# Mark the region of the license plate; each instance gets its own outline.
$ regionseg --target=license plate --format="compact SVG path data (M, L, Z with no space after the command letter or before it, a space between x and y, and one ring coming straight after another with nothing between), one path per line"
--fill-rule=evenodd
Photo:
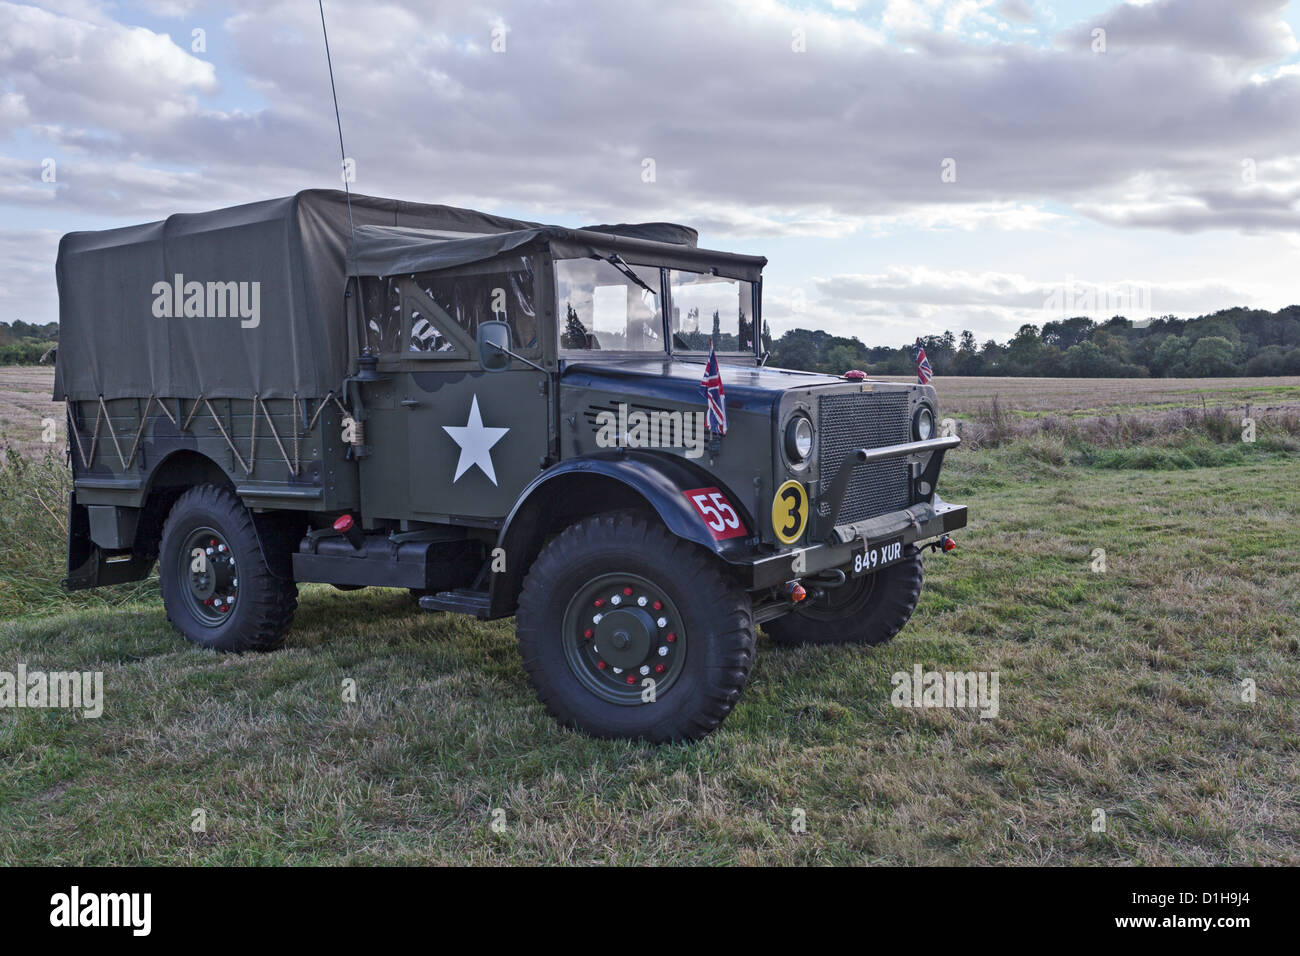
M899 562L903 559L903 545L901 538L869 545L864 549L854 553L852 565L852 576L871 574L883 568Z

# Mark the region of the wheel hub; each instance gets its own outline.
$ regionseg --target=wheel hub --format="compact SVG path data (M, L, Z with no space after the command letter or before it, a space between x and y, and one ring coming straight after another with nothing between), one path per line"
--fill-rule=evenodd
M611 665L626 669L636 668L646 659L656 630L655 623L649 614L638 608L615 611L605 615L596 627L594 650Z
M685 630L682 618L665 591L641 575L614 573L597 577L578 589L566 611L561 629L565 656L572 672L586 688L608 702L630 705L656 699L677 681L685 660ZM646 696L647 688L653 688L653 695Z
M221 533L214 528L198 528L188 536L177 557L182 569L180 579L183 583L182 596L194 616L205 625L215 627L227 620L238 598L238 566L232 550Z

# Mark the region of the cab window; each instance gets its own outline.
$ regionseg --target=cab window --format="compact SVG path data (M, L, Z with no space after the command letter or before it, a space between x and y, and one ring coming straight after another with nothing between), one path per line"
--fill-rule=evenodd
M718 352L751 354L755 351L753 312L753 283L723 276L668 269L669 293L672 311L671 329L673 350L679 352L708 352L712 344Z
M446 331L439 326L449 320L459 326L471 341L475 338L479 323L491 320L503 320L510 324L515 346L523 352L537 351L540 345L535 300L535 277L532 259L524 255L445 270L413 274L409 279L439 309L419 309L417 304L409 317L408 348L412 351L436 351L447 338Z
M361 280L361 297L366 346L377 354L393 354L401 351L402 313L396 279L364 276Z
M555 264L559 346L562 351L624 351L629 352L664 351L661 297L661 273L659 268L629 264L616 257L559 260Z

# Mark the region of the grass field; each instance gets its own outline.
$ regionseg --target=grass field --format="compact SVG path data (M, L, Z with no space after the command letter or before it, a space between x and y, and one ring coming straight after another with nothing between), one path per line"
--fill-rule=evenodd
M751 683L723 729L699 744L663 746L589 740L556 727L530 693L514 648L511 624L420 613L403 592L306 587L286 651L234 658L191 649L167 626L154 583L67 597L59 593L61 468L29 443L0 469L0 669L103 670L107 704L99 720L59 711L0 710L0 861L7 863L853 863L1300 864L1300 559L1293 544L1300 517L1300 379L1174 382L939 379L940 401L982 435L952 455L939 490L972 508L956 554L927 560L927 586L911 625L885 648L781 649L762 637ZM890 704L892 673L922 669L999 672L1001 713L991 721L964 710L900 710ZM41 415L44 378L0 369L0 408ZM1236 410L1250 401L1261 419L1256 443L1241 443ZM9 418L0 435L40 444L30 420ZM357 681L357 703L341 700L347 678ZM194 810L206 811L206 831L190 830ZM1095 809L1106 811L1106 832L1092 832ZM1243 702L1243 681L1254 681L1256 700Z
M7 445L28 456L42 454L48 448L41 440L45 422L52 418L58 423L58 434L63 436L64 404L51 401L54 373L52 368L40 367L0 367L0 445Z
M995 397L1016 416L1060 415L1079 416L1158 411L1163 409L1201 406L1238 408L1250 403L1264 411L1300 410L1300 376L1264 378L1181 379L1043 379L1016 377L957 377L937 379L942 412L968 417L987 410ZM891 375L887 380L912 381Z

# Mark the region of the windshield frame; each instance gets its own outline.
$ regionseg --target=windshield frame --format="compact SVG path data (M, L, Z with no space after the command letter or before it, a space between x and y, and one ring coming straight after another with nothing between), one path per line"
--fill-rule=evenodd
M701 357L707 359L709 350L676 349L673 342L672 315L673 310L671 272L691 273L697 275L712 275L738 282L749 282L751 293L751 321L754 332L752 350L717 350L717 358L759 358L761 354L761 318L759 304L761 297L761 278L757 281L721 274L715 267L706 271L667 266L662 268L661 275L665 298L664 320L665 324L665 341L670 355L694 358Z
M758 360L762 354L761 277L750 279L728 275L717 268L702 264L697 268L665 264L649 256L641 256L614 250L598 249L599 256L552 256L550 269L554 302L555 329L554 338L557 357L564 362L633 359L668 359L679 357L685 360L702 361L708 357L709 352L675 348L672 339L672 303L670 273L674 271L704 275L713 275L751 284L751 313L754 332L752 350L717 351L718 360ZM560 278L558 272L560 263L574 259L594 259L607 261L614 256L628 266L643 270L658 269L662 349L643 350L595 349L573 349L562 345L563 311L559 290Z
M624 359L666 358L670 354L665 341L662 348L646 350L614 349L579 349L567 348L563 345L564 309L560 299L560 277L558 272L561 263L578 259L593 259L609 263L609 259L616 255L622 263L637 269L658 271L658 309L660 313L660 336L662 341L668 326L665 308L665 290L666 268L659 263L642 261L617 253L600 250L600 256L553 257L551 270L555 301L555 332L554 337L558 357L567 362L607 359L613 360ZM629 287L636 287L635 283L624 277ZM615 264L610 266L621 272Z

